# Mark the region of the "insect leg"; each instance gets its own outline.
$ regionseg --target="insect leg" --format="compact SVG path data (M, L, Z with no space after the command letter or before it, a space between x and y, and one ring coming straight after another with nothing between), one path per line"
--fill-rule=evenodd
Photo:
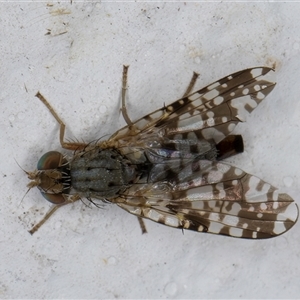
M125 121L128 125L132 125L133 124L128 115L125 100L126 96L127 84L127 75L129 66L127 66L123 65L123 69L122 86L122 105L121 109L123 117Z
M194 72L191 80L187 89L183 95L182 98L183 98L189 95L191 92L194 86L199 75L198 73Z
M35 225L34 226L30 231L29 229L29 233L32 235L47 221L50 217L61 205L53 205L41 221Z
M66 200L67 201L61 204L55 205L52 206L40 222L33 226L31 230L29 230L29 233L32 235L46 222L57 209L63 206L74 202L80 199L81 198L76 195L73 195L73 196Z
M128 70L129 66L127 66L123 65L122 87L122 105L121 110L123 117L125 121L129 126L133 125L133 124L128 115L125 101L126 97L127 83L127 78ZM137 216L142 232L142 234L147 233L146 227L142 218L138 217Z
M140 228L141 226L142 234L147 233L147 230L144 222L142 218L141 217L137 217L137 218L139 222Z
M36 96L48 109L52 115L60 125L60 132L59 137L62 148L70 150L77 150L84 149L87 145L88 144L76 142L66 142L64 141L65 127L66 127L64 123L60 118L52 107L49 103L39 91L36 95Z

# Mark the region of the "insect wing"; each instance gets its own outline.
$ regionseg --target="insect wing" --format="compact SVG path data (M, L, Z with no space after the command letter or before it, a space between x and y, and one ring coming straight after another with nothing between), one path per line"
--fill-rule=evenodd
M132 214L149 219L162 224L179 228L243 238L270 238L284 233L294 225L298 217L298 207L289 195L280 193L276 188L260 179L237 168L223 163L200 160L187 164L173 180L149 184L133 185L117 200L119 206Z
M272 69L265 67L258 67L234 73L216 82L138 120L131 126L125 127L113 135L111 139L119 142L119 150L126 155L133 154L134 157L142 157L141 153L146 153L147 157L154 165L148 177L148 183L142 182L129 188L117 201L119 206L131 213L170 226L204 232L247 238L267 238L282 234L291 228L295 223L298 217L298 208L291 197L286 194L280 194L276 188L256 177L246 173L239 169L222 163L205 160L199 158L203 153L207 153L215 145L228 136L238 123L242 121L247 113L251 113L257 106L274 88L275 84L271 78L274 73Z
M110 139L112 141L119 141L121 145L127 144L132 145L143 142L146 147L148 146L146 142L161 134L170 140L187 139L200 141L203 146L203 140L217 143L227 136L234 128L238 122L242 121L246 113L250 113L273 89L276 86L272 79L274 71L270 68L264 67L257 67L237 72L225 77L206 87L193 93L188 96L178 100L171 104L155 111L134 122L132 126L126 126L115 133Z

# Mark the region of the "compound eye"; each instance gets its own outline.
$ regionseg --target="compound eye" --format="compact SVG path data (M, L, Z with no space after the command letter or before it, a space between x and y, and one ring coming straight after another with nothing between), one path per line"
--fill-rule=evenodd
M63 195L64 194L53 194L45 193L41 192L41 193L46 200L54 204L61 204L65 202L66 201Z
M39 160L37 165L37 169L40 170L44 170L55 169L59 167L63 164L67 162L67 160L62 157L64 156L60 153L56 151L52 151L45 153Z

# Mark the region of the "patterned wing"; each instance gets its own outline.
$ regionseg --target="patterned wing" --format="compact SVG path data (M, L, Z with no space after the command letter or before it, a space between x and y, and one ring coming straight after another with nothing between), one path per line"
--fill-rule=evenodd
M116 132L108 141L116 147L125 155L132 152L136 157L139 151L142 152L146 149L167 149L172 150L172 155L176 155L183 156L189 153L201 154L205 153L227 136L234 128L237 124L243 120L246 113L250 113L273 89L275 85L271 78L274 73L272 69L265 67L257 67L237 72L221 79L214 83L148 115L138 120L131 126L127 126Z
M284 233L294 225L298 217L298 207L290 196L279 193L277 189L264 181L239 169L223 163L204 160L200 160L188 164L180 171L178 175L167 181L148 184L136 184L131 187L115 201L119 206L134 215L145 218L173 227L236 237L258 239L273 237Z

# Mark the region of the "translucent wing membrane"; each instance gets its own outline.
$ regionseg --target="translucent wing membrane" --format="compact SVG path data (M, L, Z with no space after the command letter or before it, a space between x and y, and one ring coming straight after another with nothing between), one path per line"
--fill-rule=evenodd
M187 164L173 180L149 184L133 185L116 201L120 207L133 214L173 227L198 231L244 238L268 238L282 234L291 228L298 218L298 209L292 198L286 194L280 194L277 189L264 181L239 169L223 163L203 160Z

